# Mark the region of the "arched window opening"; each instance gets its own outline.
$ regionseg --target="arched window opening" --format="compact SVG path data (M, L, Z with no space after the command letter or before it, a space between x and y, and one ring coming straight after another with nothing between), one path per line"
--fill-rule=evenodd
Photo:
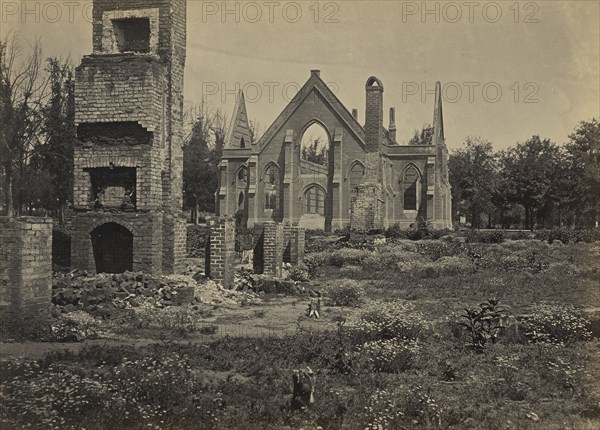
M312 186L306 190L305 195L305 213L310 214L318 214L324 216L325 195L325 191L321 187L317 186Z
M362 182L364 174L364 166L360 163L356 162L351 168L349 175L349 184L351 192L355 192L359 186Z
M238 184L243 184L247 183L248 175L247 167L243 166L238 170L237 176L237 180Z
M246 147L245 144L244 138L242 136L240 143L240 148L244 148Z
M279 193L280 181L280 174L279 169L276 165L272 164L266 169L265 175L265 184L264 188L265 198L265 209L278 210Z
M240 210L244 208L245 197L243 192L240 192L238 198L238 210Z
M405 171L403 177L403 182L404 210L418 210L419 198L420 179L420 175L417 169L413 166L409 166Z
M303 135L300 148L301 152L301 157L302 159L315 164L326 167L328 163L329 149L329 138L327 132L321 124L315 123L306 129Z

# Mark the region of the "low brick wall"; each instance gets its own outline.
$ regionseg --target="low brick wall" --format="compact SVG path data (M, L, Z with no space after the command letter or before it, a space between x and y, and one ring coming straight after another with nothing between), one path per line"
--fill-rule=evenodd
M51 308L52 286L52 228L53 224L51 218L35 218L31 217L12 219L0 217L0 322L2 335L20 336L13 331L26 326L32 327L39 323L43 323L48 318Z

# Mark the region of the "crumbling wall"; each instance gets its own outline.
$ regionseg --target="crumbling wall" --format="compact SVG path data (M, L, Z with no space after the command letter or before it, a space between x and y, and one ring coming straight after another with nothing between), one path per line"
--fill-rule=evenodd
M4 335L9 334L18 336L18 333L11 333L12 330L17 330L25 325L32 326L45 321L49 315L51 307L52 283L52 220L48 218L24 218L12 219L1 217L0 222L0 322L2 326L0 332Z
M207 220L207 225L210 229L210 234L206 243L205 270L205 274L212 279L219 282L224 286L230 288L234 287L235 269L235 220L232 218L221 217Z

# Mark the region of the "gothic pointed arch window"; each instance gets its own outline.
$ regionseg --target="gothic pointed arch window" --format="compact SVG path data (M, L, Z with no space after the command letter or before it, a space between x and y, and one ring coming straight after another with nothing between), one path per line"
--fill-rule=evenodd
M348 177L349 183L349 187L351 192L355 192L359 186L362 182L364 174L364 167L362 163L358 162L353 163L350 169Z
M328 165L329 149L329 136L324 126L317 122L313 122L304 132L301 142L300 149L300 154L302 159L314 164L325 167Z
M237 174L236 181L238 185L244 185L247 183L248 177L248 170L246 166L243 166L238 169Z
M278 166L272 163L268 165L265 171L264 180L265 209L278 210L280 191L280 172Z
M325 203L325 190L321 187L317 185L313 185L306 189L304 194L305 206L305 213L310 214L316 214L324 216L325 210L324 211Z
M414 211L418 210L420 197L419 193L421 186L421 177L419 172L414 165L409 165L404 171L402 179L403 203L403 207L405 211Z

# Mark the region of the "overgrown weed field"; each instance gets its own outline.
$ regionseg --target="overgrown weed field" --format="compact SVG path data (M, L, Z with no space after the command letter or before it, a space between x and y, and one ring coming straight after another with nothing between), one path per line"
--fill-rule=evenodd
M205 311L184 307L137 314L136 321L93 322L108 333L118 332L120 341L107 346L95 343L66 351L52 351L35 358L3 356L0 366L0 428L85 429L131 428L264 429L600 429L600 352L597 326L600 313L600 247L597 242L570 244L532 240L510 240L495 244L468 243L449 236L442 240L399 240L386 243L345 244L312 238L304 267L324 295L320 319L309 319L305 312L311 298L272 298L236 309ZM292 370L308 366L316 372L315 403L306 411L291 412ZM227 332L228 324L242 324L256 329L240 337ZM269 336L257 329L274 325L280 330ZM146 343L135 346L142 326Z

